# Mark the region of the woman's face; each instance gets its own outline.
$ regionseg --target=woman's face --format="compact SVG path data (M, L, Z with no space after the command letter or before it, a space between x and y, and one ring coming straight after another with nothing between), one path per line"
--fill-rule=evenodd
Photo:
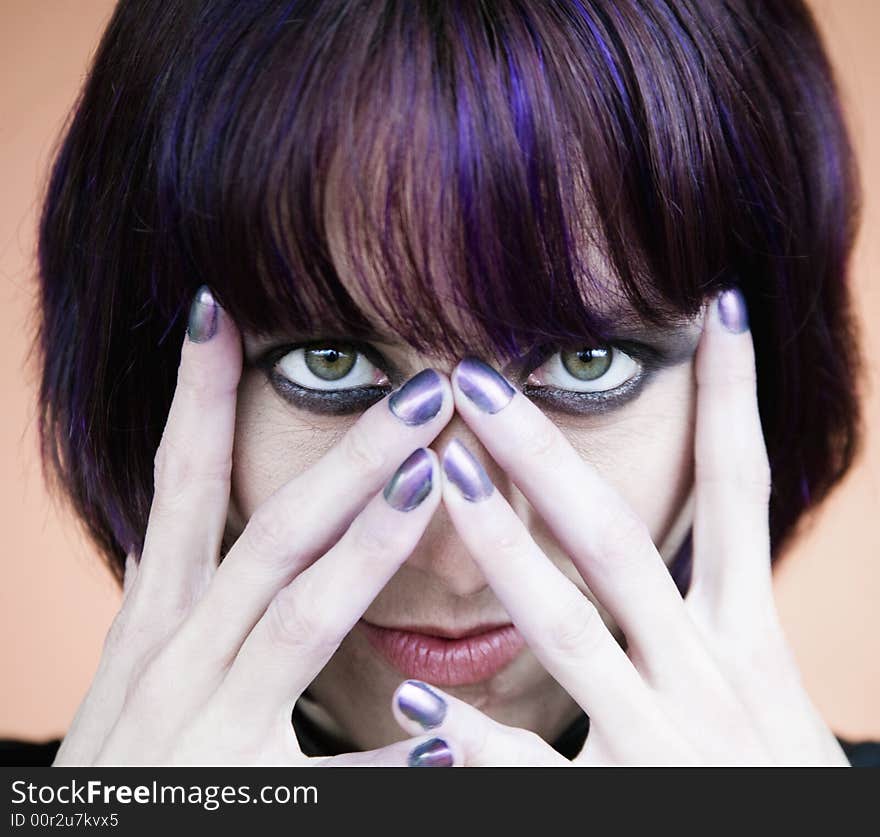
M671 363L650 375L635 396L606 411L575 414L541 402L541 407L561 429L577 452L620 492L649 528L664 559L669 563L690 527L695 391L693 359L702 327L700 318L666 331L633 329L631 338L660 349L671 357ZM258 505L285 482L305 470L333 445L360 414L327 415L285 398L254 361L270 348L301 342L290 335L256 336L244 334L246 363L239 392L230 517L231 533L237 535ZM417 547L365 613L364 620L383 627L432 626L454 630L509 621L505 611L460 540L442 504ZM307 709L319 722L365 750L405 738L389 711L392 692L407 675L396 670L372 646L358 623L310 687ZM501 722L531 729L551 742L581 711L526 648L511 663L483 682L443 687ZM456 436L477 456L549 558L591 598L621 643L626 642L601 604L592 595L555 538L508 477L492 460L458 415L454 416L430 447L439 453ZM530 383L599 388L615 385L635 368L625 356L567 351L529 371L501 365L496 358L484 358L518 386ZM298 349L274 366L296 383L308 385L322 375L332 378L322 385L341 388L386 382L385 371L364 355L344 356L345 345L326 343L331 353ZM405 379L430 366L450 375L455 364L415 351L403 341L389 341L371 344ZM342 378L331 379L350 368Z

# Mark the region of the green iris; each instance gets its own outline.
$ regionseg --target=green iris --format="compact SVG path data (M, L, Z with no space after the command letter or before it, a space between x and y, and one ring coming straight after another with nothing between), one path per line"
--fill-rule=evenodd
M354 368L357 358L357 351L346 345L335 345L326 347L313 347L304 349L304 358L307 368L315 375L323 380L335 381L345 377Z
M587 348L576 351L561 351L560 356L565 369L576 378L587 381L597 379L603 376L611 366L612 349L603 347Z

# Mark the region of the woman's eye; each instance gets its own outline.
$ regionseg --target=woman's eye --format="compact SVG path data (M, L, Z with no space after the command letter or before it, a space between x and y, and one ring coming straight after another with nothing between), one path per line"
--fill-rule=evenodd
M605 392L616 389L638 376L642 367L639 362L615 346L595 346L561 350L552 355L549 359L530 373L527 384L533 386L544 387L575 392Z
M334 391L389 384L385 373L368 360L365 355L350 344L340 343L320 343L293 349L275 361L275 369L278 374L297 386L313 390Z

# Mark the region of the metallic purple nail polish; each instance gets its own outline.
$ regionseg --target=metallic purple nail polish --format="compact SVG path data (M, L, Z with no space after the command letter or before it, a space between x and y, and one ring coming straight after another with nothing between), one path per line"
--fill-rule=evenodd
M718 308L721 321L727 330L736 333L743 333L749 326L748 313L746 303L742 292L737 288L730 288L721 293L718 300Z
M460 361L455 374L458 385L462 392L483 411L492 414L497 413L507 405L513 397L515 391L500 373L484 362L474 357L467 357Z
M415 747L408 756L408 767L453 767L453 754L444 740L435 737Z
M494 490L494 486L489 477L481 465L476 459L458 439L453 439L446 448L443 455L442 463L446 476L458 489L467 500L474 502L483 500L489 497Z
M391 411L407 425L421 425L435 417L441 409L443 398L443 387L440 375L434 369L425 369L414 376L390 396L388 403Z
M407 680L400 687L397 694L397 705L404 716L420 724L423 729L429 729L439 726L445 717L447 706L445 700L421 681Z
M195 294L189 313L187 332L189 338L192 342L199 343L207 342L216 334L218 319L218 307L213 295L207 285L202 285Z
M394 508L400 511L409 511L417 507L431 491L433 472L431 457L424 448L420 448L415 451L405 460L385 487L384 496L388 503Z

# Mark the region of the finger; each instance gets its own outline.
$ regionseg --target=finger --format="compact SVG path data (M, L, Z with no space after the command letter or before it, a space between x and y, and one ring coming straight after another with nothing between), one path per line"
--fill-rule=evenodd
M701 601L705 610L742 628L742 615L758 603L766 607L772 602L768 513L771 477L757 402L754 349L749 328L745 300L738 288L722 292L711 304L695 363L698 387L695 456L696 497L694 531L694 564L690 598Z
M429 733L447 742L453 742L458 757L455 763L462 766L570 766L570 762L532 731L501 724L468 704L443 691L417 680L407 680L398 687L392 698L392 712L399 725L410 734Z
M694 636L678 590L650 536L650 531L623 499L574 449L556 425L531 401L508 384L500 374L477 359L469 358L459 363L453 375L453 389L457 409L485 447L542 516L590 588L621 627L634 654L639 660L660 661Z
M126 557L124 568L123 585L123 599L128 597L136 579L138 567L137 560L133 553L129 553Z
M773 595L768 518L771 476L758 405L754 346L748 324L748 311L741 291L732 288L714 298L697 355L696 491L693 577L687 600L698 620L711 630L719 659L760 732L760 736L784 762L787 757L806 764L814 753L822 752L822 740L827 730L803 688L796 661L779 623Z
M343 754L336 756L312 760L319 763L315 766L330 767L442 767L463 766L455 756L456 747L454 743L434 736L426 736L422 735L392 744L376 750Z
M206 286L201 286L194 299L183 344L174 397L155 460L154 494L146 532L139 587L148 590L153 621L157 621L155 609L165 600L174 609L185 609L196 599L214 571L227 514L237 391L242 362L240 337L231 319L226 315Z
M480 464L458 440L452 440L443 453L443 500L458 534L516 626L545 668L593 720L627 731L655 719L655 702L642 678L610 632L593 604L542 552L523 523L490 480Z
M209 589L190 615L177 640L180 649L194 649L213 665L218 659L230 663L247 634L263 614L275 594L336 542L352 521L411 451L430 442L450 419L453 409L448 379L433 370L423 370L393 395L370 407L319 462L281 487L253 513L244 531L218 569Z
M406 459L384 489L367 506L332 549L278 593L244 643L219 690L218 697L233 707L231 712L244 711L251 717L260 712L288 724L295 700L321 670L365 610L413 550L440 501L439 475L436 454L422 447Z

